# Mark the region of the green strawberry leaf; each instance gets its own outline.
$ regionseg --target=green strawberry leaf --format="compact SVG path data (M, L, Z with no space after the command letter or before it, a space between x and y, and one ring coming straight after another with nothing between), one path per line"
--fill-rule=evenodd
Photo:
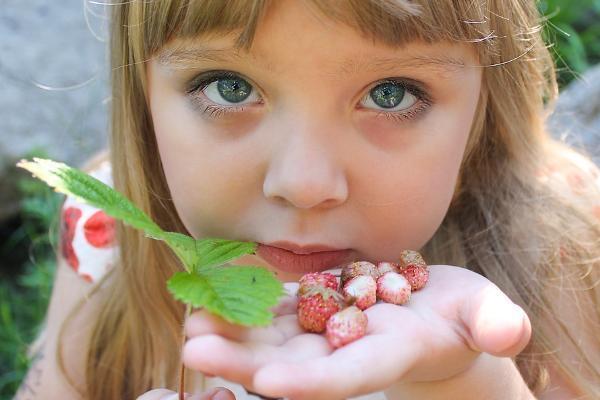
M58 192L69 195L83 202L104 210L109 215L137 229L142 230L148 238L165 241L178 257L188 272L178 272L172 276L166 284L175 298L196 307L206 307L209 312L219 315L230 322L250 326L260 326L269 324L274 314L267 309L278 303L278 299L284 294L283 284L267 269L254 266L221 266L245 254L253 254L258 243L233 241L215 238L198 240L180 233L163 231L153 220L119 192L90 175L61 163L46 159L34 158L34 161L22 160L16 165L29 171L36 177L44 181Z
M109 215L120 220L129 225L144 232L146 236L158 240L164 240L183 262L187 270L191 270L198 262L195 242L193 238L177 233L165 232L148 216L121 194L99 180L81 171L61 163L46 159L34 158L34 162L22 160L16 166L26 169L36 177L44 181L58 192L72 196L77 199L94 207L102 209Z
M239 324L247 326L264 326L270 324L274 314L268 309L278 304L278 298L285 294L283 286L274 276L272 272L261 267L245 266L238 266L216 267L205 267L198 273L176 272L167 283L168 288L175 298L195 307L204 307L210 312L218 315L231 323Z
M22 160L16 165L29 171L36 177L44 181L58 192L72 196L95 207L102 208L107 213L123 221L136 228L157 236L161 235L162 231L145 213L140 210L121 194L90 175L61 163L45 159L34 158L34 162Z
M199 260L196 271L209 267L221 265L247 254L254 254L258 243L250 242L246 242L232 241L215 238L208 238L210 239L198 240L196 242L196 250Z
M164 240L175 253L185 266L187 271L191 271L195 270L199 261L199 255L195 250L196 246L196 242L192 237L176 232L163 232L159 237L155 237L146 233L146 236L158 240Z

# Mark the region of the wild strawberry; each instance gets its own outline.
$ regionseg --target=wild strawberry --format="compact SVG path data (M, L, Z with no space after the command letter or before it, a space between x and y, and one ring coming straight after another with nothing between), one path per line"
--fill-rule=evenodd
M410 265L420 266L427 269L428 267L424 260L422 256L419 252L412 250L405 250L400 253L399 259L399 263L400 271L404 269Z
M368 321L367 315L361 311L357 306L350 306L333 315L327 322L325 335L331 345L335 348L343 346L364 336L366 332Z
M424 287L428 280L429 273L427 268L420 266L414 265L410 265L399 272L409 281L412 291L418 290Z
M299 280L299 287L297 293L298 298L305 293L308 287L313 285L317 285L322 287L326 287L330 288L335 291L339 290L338 278L334 275L330 273L323 273L316 272L312 273L308 273L302 276Z
M411 286L408 280L404 276L399 273L393 272L388 272L377 279L377 298L385 302L400 305L407 303L409 301L411 293Z
M306 330L310 332L321 333L325 331L327 320L334 314L342 309L345 304L341 295L336 291L316 285L307 288L304 294L299 298L297 306L298 318L299 324Z
M341 273L341 283L342 287L351 279L357 276L362 275L369 275L376 279L378 275L377 271L377 267L373 264L369 262L365 261L358 261L347 264L343 267Z
M378 278L387 272L399 272L399 265L398 263L390 262L386 262L382 261L377 264L377 270L378 274L377 278Z
M376 302L376 289L377 287L375 279L369 275L359 275L349 280L343 287L342 292L347 304L352 304L363 310L375 304Z

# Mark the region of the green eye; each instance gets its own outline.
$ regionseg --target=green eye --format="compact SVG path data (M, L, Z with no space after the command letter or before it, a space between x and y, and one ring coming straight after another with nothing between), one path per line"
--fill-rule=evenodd
M402 122L413 119L424 114L433 103L433 102L427 91L423 88L423 84L413 80L405 78L389 78L379 82L364 95L361 101L362 108L376 112L377 117L384 117L394 121Z
M216 88L217 92L222 98L231 103L237 103L242 101L249 97L252 91L252 88L250 84L244 80L240 78L226 78L224 79L220 79L212 83L216 83L217 83ZM209 89L212 84L207 85L207 91Z
M401 103L405 96L405 89L401 86L396 83L390 82L386 82L377 86L371 90L370 94L370 98L379 106L385 108L393 108Z
M226 106L235 105L245 105L254 102L260 102L260 96L251 83L242 77L235 73L227 71L212 71L194 79L190 84L190 88L187 91L189 95L198 100L202 104L206 103L203 98L208 99L211 104Z

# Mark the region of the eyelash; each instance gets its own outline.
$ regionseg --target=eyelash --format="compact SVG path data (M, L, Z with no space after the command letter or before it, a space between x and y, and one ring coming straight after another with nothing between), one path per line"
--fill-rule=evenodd
M190 88L186 92L191 99L195 107L199 109L201 113L212 119L217 119L228 113L235 113L244 111L247 108L243 106L223 106L210 102L202 92L209 84L224 78L240 78L250 82L238 74L226 71L216 71L191 80ZM381 84L386 83L395 83L417 98L416 104L407 110L390 112L369 109L376 113L375 117L383 117L391 120L397 122L412 120L422 115L433 103L432 99L422 87L415 81L405 78L388 78L378 81L368 89L369 91ZM361 100L365 98L364 95Z

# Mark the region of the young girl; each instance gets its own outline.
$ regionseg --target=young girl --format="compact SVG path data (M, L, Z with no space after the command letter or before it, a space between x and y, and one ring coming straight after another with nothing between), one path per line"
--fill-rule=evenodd
M361 396L365 399L591 399L600 397L600 355L598 297L600 174L588 159L550 138L543 124L557 93L552 57L541 37L541 20L533 0L441 1L376 0L334 1L230 1L142 0L111 3L112 121L110 159L88 169L131 199L164 229L194 235L252 241L300 250L300 246L318 244L346 251L349 260L395 260L402 249L418 249L431 266L429 283L404 306L381 303L366 310L370 325L366 336L334 352L322 335L302 333L295 316L293 289L269 328L242 328L198 310L184 323L187 340L183 352L190 398L212 398L216 386L228 387L238 398L340 399ZM63 232L58 271L45 334L38 340L37 360L19 396L35 391L37 398L134 399L152 400L176 398L184 307L167 292L165 281L182 268L167 247L68 197L62 210ZM305 272L311 256L288 254L293 264L255 255L242 257L235 263L266 266L284 282L295 282Z

